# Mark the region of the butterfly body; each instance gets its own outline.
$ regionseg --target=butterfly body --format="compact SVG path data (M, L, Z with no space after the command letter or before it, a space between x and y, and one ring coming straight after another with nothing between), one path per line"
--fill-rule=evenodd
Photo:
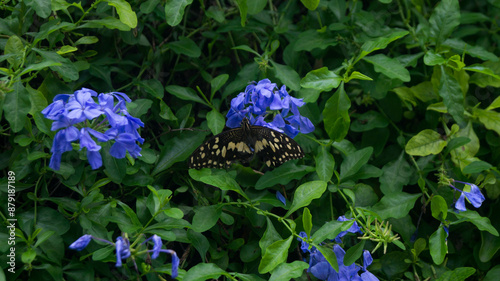
M189 168L197 169L206 168L226 168L236 161L246 162L256 154L268 167L277 167L287 161L304 157L304 153L301 147L291 138L281 133L266 127L251 125L248 119L244 118L240 127L225 131L213 137L195 150L188 160Z

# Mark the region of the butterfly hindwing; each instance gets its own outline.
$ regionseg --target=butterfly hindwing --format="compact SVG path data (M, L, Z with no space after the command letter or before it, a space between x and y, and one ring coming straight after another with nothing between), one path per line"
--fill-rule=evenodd
M253 155L253 151L248 146L245 142L244 134L242 128L236 128L221 133L213 137L195 150L189 160L189 168L198 169L205 168L222 168L229 167L233 162L245 160L249 158Z
M255 126L251 126L252 134L256 138L255 147L255 152L268 167L274 166L275 167L279 166L285 162L294 159L304 158L304 153L301 147L291 138L284 134L265 127Z

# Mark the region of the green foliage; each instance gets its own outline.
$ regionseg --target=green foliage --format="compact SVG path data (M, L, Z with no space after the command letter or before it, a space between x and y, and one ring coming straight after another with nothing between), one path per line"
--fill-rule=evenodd
M124 0L70 1L0 1L0 63L1 167L0 202L4 226L0 231L2 271L7 280L166 280L172 274L169 255L153 259L141 247L117 269L114 246L95 240L79 253L67 247L85 233L114 242L118 236L127 237L136 248L148 237L156 234L180 257L179 280L317 280L307 269L310 255L300 250L302 241L323 254L326 260L337 272L340 266L332 249L336 236L357 224L363 233L349 233L340 241L346 252L342 263L362 265L363 250L371 251L375 262L367 268L381 280L497 280L499 275L500 149L500 37L498 33L499 1L352 1L330 0L273 1L257 0L214 1L171 0L128 1ZM273 170L250 163L250 168L237 164L226 170L187 170L186 158L209 136L223 131L231 101L252 81L264 79L286 86L291 95L308 103L299 110L316 125L313 133L296 136L307 157L287 162ZM108 143L101 147L103 167L92 171L87 161L87 153L77 145L62 155L61 169L56 171L49 168L55 131L51 131L52 122L41 114L57 94L70 94L83 87L102 92L125 92L132 100L127 110L146 124L139 132L145 140L140 157L117 159L110 155ZM464 186L454 180L476 184L487 199L476 209L469 198L465 198L466 211L456 213L454 204L459 197ZM285 195L286 205L275 198L276 190ZM355 220L336 221L342 215Z

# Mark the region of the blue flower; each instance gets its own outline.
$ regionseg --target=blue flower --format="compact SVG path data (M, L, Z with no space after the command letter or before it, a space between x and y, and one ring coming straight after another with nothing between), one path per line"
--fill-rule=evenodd
M359 227L356 221L355 221L351 227L346 231L343 231L339 233L335 239L335 242L339 243L343 243L342 242L341 238L347 234L348 232L351 233L358 233L362 234L363 233ZM338 221L345 221L354 220L352 219L348 219L344 216L340 216L337 220Z
M92 240L92 236L88 234L82 236L70 245L69 248L75 250L80 251L84 249L90 242Z
M152 256L151 257L152 259L156 259L159 255L163 244L161 239L157 234L153 235L151 239L153 240L154 244L152 252L153 252Z
M373 260L369 252L365 250L363 254L363 267L355 264L352 264L348 266L344 265L343 261L346 252L338 245L334 245L333 250L335 254L339 268L339 273L335 270L318 250L311 251L310 262L308 271L312 273L317 278L321 280L339 280L345 281L349 280L366 281L378 281L379 279L369 272L366 268L371 264ZM359 275L360 270L365 272Z
M309 133L314 131L314 126L308 118L301 116L298 108L305 104L302 99L298 99L290 96L286 90L285 84L278 90L277 85L268 79L264 79L256 83L254 82L246 87L245 91L241 93L236 97L231 100L231 107L226 116L227 120L226 125L231 128L239 127L243 118L249 119L251 124L261 126L267 127L286 134L293 138L299 133ZM267 116L272 117L271 122L266 121ZM288 116L291 111L292 115Z
M121 267L122 265L122 259L125 259L131 256L130 247L130 243L128 239L124 239L120 236L116 239L115 245L116 259L117 259L115 267Z
M117 92L101 94L89 89L83 88L71 94L60 94L55 96L53 102L41 112L47 119L54 120L51 130L57 132L51 149L52 155L49 167L59 171L62 154L73 149L71 144L79 140L80 150L86 147L87 158L93 170L102 166L101 147L96 141L102 142L113 141L111 156L118 158L124 158L127 150L134 159L140 155L141 148L135 142L143 143L144 139L140 137L138 129L145 124L139 119L132 116L126 111L126 103L132 101L126 94ZM98 103L93 99L97 97Z
M451 187L460 192L461 192L461 194L459 198L456 202L455 204L455 208L460 211L465 211L467 210L465 206L465 197L475 208L479 208L482 204L482 203L485 199L478 186L474 184L465 182L458 181L454 181L457 182L465 184L469 188L465 187L463 191L458 189L454 186L450 184ZM465 191L465 189L469 189L471 191L469 192Z
M304 239L297 238L297 240L301 242L301 249L304 253L309 252L314 252L316 248L314 247L313 246L311 250L309 250L309 245L308 243L304 241ZM303 238L307 238L307 234L303 231L302 230L299 234L299 236Z
M284 205L286 206L286 200L284 196L278 191L276 191L276 195L277 199L281 201L283 204Z

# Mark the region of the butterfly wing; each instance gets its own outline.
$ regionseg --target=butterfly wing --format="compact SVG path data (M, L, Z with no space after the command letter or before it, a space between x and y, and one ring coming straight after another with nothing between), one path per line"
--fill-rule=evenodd
M267 166L272 167L270 166L277 167L289 160L302 158L305 156L301 147L293 139L286 135L266 127L256 126L251 126L252 135L255 139L255 152Z
M243 130L241 127L233 129L221 133L213 137L195 150L190 157L188 166L193 169L210 168L222 168L229 167L233 162L245 160L253 156L253 151L246 143Z

